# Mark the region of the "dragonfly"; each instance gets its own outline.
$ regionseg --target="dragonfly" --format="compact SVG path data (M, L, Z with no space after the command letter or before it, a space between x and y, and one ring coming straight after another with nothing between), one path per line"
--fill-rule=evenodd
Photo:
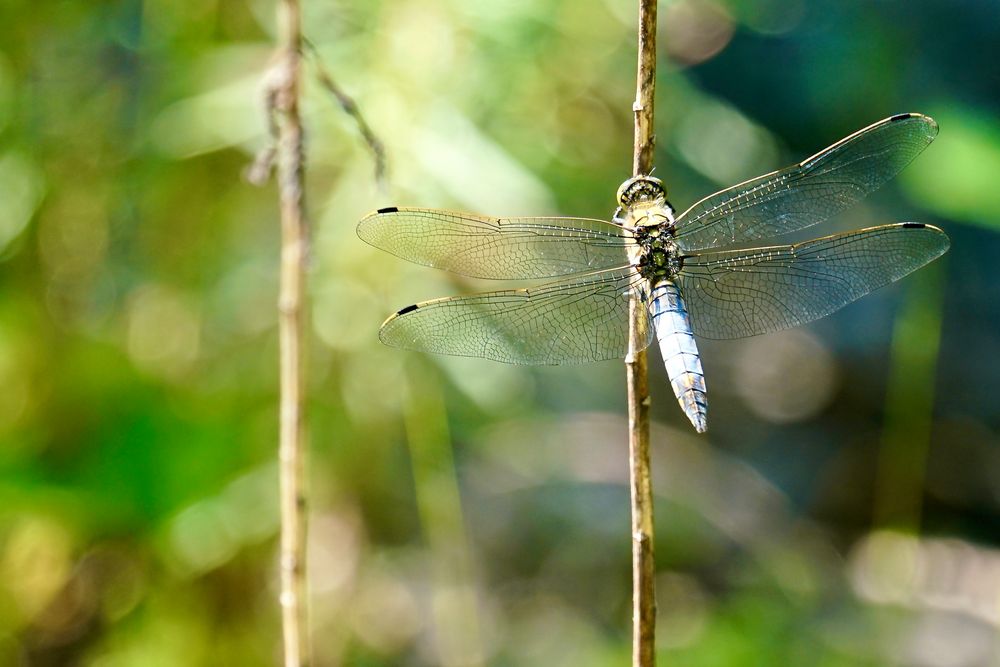
M921 267L948 251L949 239L939 227L915 222L886 224L785 245L744 247L766 238L794 232L822 222L867 196L909 164L937 136L938 124L925 114L897 114L864 128L799 163L718 191L677 215L659 178L641 174L624 182L617 193L619 208L611 220L563 217L494 217L421 208L382 208L360 220L357 234L367 243L412 262L478 278L505 280L554 279L538 286L435 299L402 308L383 322L378 336L384 344L424 352L477 357L513 364L542 365L574 364L627 357L657 340L672 389L684 413L699 433L707 430L707 390L696 338L733 339L768 333L817 320ZM637 334L630 343L629 326L632 316Z

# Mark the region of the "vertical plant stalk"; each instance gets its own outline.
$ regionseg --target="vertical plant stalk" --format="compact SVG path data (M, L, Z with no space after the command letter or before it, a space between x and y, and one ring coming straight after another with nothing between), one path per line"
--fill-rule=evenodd
M934 390L943 317L943 296L948 257L944 256L908 280L903 305L895 320L891 349L889 377L885 402L885 422L879 456L875 489L874 524L875 528L900 530L913 534L920 533L923 495L933 428Z
M438 654L431 661L440 667L483 667L485 662L474 572L474 561L469 544L445 399L442 392L440 373L430 364L415 359L407 368L405 378L404 422L412 469L416 506L430 558L430 572L433 589L429 618L433 646Z
M655 663L655 624L656 620L653 504L650 462L649 400L646 351L638 349L645 340L645 332L641 329L644 320L636 310L645 306L633 295L630 303L629 352L626 362L628 398L633 596L633 667L652 667ZM652 170L655 139L654 130L654 101L656 66L656 20L657 0L640 0L638 43L637 95L633 107L635 121L633 175L649 174Z
M281 604L285 667L302 667L310 664L307 604L307 499L304 482L305 430L304 334L305 320L304 300L308 238L304 199L304 139L299 107L302 34L299 0L278 0L279 59L274 90L278 124L277 153L281 224L281 256L279 305L280 367L280 497L281 519L280 560Z

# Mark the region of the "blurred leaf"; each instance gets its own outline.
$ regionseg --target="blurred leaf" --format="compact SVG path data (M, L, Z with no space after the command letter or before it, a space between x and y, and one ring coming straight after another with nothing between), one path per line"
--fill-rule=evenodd
M44 189L44 181L41 172L31 159L18 153L10 152L0 157L0 215L0 254L4 253L8 246L25 228L33 216L41 201Z
M930 114L937 120L941 130L936 142L902 174L902 184L914 201L941 217L1000 230L1000 197L997 190L1000 171L1000 122L993 116L980 113L965 107L952 106Z

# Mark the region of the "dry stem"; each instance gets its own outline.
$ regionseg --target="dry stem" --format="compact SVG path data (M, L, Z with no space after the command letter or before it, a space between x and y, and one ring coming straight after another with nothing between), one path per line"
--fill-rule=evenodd
M644 332L639 330L643 320L636 312L642 305L634 295L630 305L630 354L626 360L628 397L633 594L633 667L652 667L655 663L655 624L656 620L653 506L649 448L649 402L646 351L635 351L644 341ZM650 174L652 167L655 139L653 130L656 57L656 18L657 0L640 0L637 93L633 108L635 119L633 175Z
M306 494L303 486L305 445L304 363L303 358L305 314L304 307L305 268L308 239L304 202L304 154L303 131L299 109L301 18L299 0L280 0L278 5L279 39L278 75L274 84L278 126L278 179L282 235L279 307L280 363L280 504L281 508L280 575L285 667L302 667L310 664L307 604L307 577L306 558L307 512Z

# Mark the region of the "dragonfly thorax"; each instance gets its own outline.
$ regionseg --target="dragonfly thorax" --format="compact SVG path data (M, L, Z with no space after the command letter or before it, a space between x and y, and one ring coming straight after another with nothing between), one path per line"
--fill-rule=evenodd
M683 266L683 261L678 245L674 243L670 234L658 233L661 228L651 228L645 234L643 229L637 236L641 251L638 263L638 270L641 275L655 284L661 280L670 279L676 276Z

